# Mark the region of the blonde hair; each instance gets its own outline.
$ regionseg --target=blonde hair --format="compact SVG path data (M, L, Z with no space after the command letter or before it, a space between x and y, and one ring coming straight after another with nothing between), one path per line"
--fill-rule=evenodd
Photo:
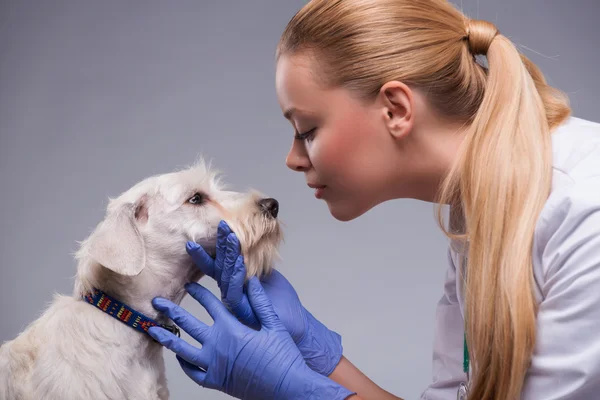
M471 399L519 399L535 343L535 321L537 309L533 292L532 255L533 235L538 216L550 192L552 172L551 130L568 118L571 111L566 96L548 85L538 68L489 22L468 19L446 0L312 0L293 17L283 32L277 51L277 58L284 54L310 51L318 64L323 83L332 87L345 87L363 99L373 99L386 81L399 80L426 93L429 104L442 115L465 123L466 135L456 160L441 186L438 198L440 205L449 204L452 211L461 214L462 228L457 232L443 227L442 208L438 208L438 221L443 231L452 239L468 240L468 261L465 269L466 333L472 364ZM476 55L486 55L488 65L477 62Z

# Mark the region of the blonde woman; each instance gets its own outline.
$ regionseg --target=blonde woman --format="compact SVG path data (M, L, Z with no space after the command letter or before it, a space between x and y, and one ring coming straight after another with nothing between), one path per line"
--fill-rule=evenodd
M492 23L468 19L445 0L312 0L297 13L285 28L277 52L276 88L281 107L296 133L285 164L303 175L317 197L326 202L333 217L345 221L355 219L374 206L391 199L412 198L451 206L449 223L439 223L451 239L445 292L439 303L433 359L433 381L420 398L432 400L449 400L458 398L506 400L597 399L600 392L600 125L572 117L566 96L548 85L540 71ZM183 370L199 384L244 399L398 399L368 379L343 356L340 336L315 319L301 304L291 284L278 272L258 282L255 278L244 284L245 269L235 236L223 223L219 229L218 251L214 261L198 245L188 244L188 251L203 271L218 281L226 307L200 285L190 285L187 290L206 307L216 321L210 328L169 302L157 298L153 303L202 344L201 351L160 328L152 328L153 337L178 354Z

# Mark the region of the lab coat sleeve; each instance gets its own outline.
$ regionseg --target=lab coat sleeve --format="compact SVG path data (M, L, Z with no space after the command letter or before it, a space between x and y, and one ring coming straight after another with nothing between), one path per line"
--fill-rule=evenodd
M541 214L534 245L533 260L543 267L533 271L541 293L537 321L537 340L529 372L524 383L522 400L554 399L585 400L600 398L600 177L573 184L569 188L553 194Z
M463 356L464 324L458 301L456 280L457 272L450 250L448 250L448 266L444 288L444 293L437 305L433 348L432 373L432 382L421 395L420 400L446 400L455 399L459 384L466 378L462 368Z

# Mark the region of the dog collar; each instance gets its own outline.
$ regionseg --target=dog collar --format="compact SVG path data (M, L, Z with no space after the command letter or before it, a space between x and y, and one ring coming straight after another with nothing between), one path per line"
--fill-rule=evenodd
M136 330L147 334L155 341L157 341L148 334L148 329L153 326L159 326L180 337L180 332L177 326L173 325L160 324L156 321L135 310L123 303L118 301L101 290L94 288L91 293L86 294L82 296L85 301L118 320Z

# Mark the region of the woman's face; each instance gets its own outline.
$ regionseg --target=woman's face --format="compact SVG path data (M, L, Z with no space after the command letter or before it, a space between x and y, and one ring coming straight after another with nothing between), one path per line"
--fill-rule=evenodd
M287 167L304 174L307 185L315 191L315 196L326 202L332 215L338 220L347 221L358 217L379 203L398 196L401 185L402 166L398 154L400 143L390 132L387 110L378 100L369 105L355 98L345 89L323 89L316 81L310 59L304 56L297 55L289 57L284 56L278 61L276 75L276 88L279 102L285 116L290 122L296 135L286 160Z

